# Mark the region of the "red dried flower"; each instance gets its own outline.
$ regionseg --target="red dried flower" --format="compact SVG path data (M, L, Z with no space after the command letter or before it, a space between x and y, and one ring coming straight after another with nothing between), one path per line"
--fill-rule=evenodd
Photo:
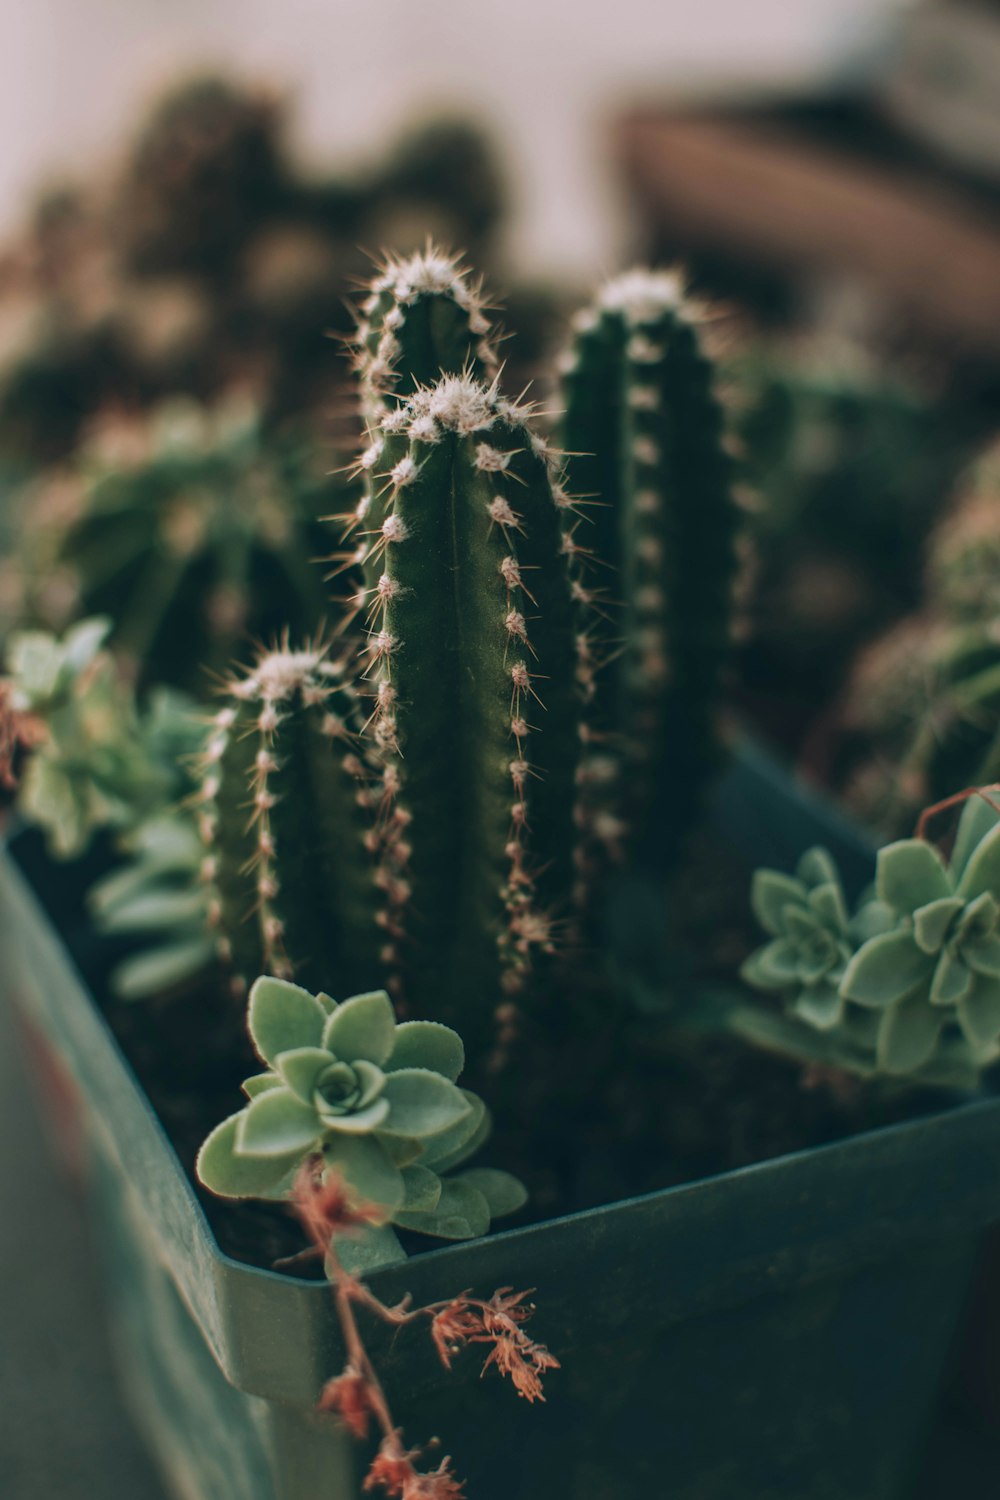
M407 1483L418 1476L412 1461L418 1455L417 1450L407 1451L403 1450L399 1431L384 1439L364 1481L363 1488L365 1492L370 1492L381 1485L387 1495L399 1500L405 1495Z
M343 1422L355 1438L362 1440L367 1437L373 1409L368 1382L353 1364L349 1363L340 1376L330 1380L324 1387L317 1405L317 1410L335 1413Z
M445 1368L450 1369L452 1356L470 1340L475 1339L484 1333L482 1313L462 1296L455 1299L435 1314L431 1323L432 1338Z
M19 751L32 749L43 743L47 735L46 727L41 719L21 709L16 708L13 701L13 684L6 680L0 680L0 788L13 791L17 784L16 765Z
M318 1251L326 1255L334 1236L343 1232L385 1223L385 1211L381 1206L358 1198L339 1174L325 1169L322 1158L313 1156L304 1162L295 1179L290 1199L291 1207Z
M546 1370L559 1368L559 1362L545 1346L531 1339L520 1326L534 1311L533 1305L524 1302L529 1292L513 1293L512 1287L500 1288L483 1307L484 1336L473 1341L481 1342L492 1338L495 1346L484 1363L482 1374L493 1364L501 1374L510 1377L519 1395L531 1402L544 1399L540 1375Z
M459 1481L451 1471L451 1460L446 1457L435 1471L428 1473L413 1472L412 1477L403 1485L402 1500L464 1500L464 1481Z

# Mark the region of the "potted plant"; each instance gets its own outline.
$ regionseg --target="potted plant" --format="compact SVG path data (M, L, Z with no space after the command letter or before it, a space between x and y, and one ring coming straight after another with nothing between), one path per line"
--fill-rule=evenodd
M992 803L970 798L949 864L921 837L881 851L874 894L868 845L749 751L726 767L715 727L738 527L723 425L694 307L674 274L638 272L614 281L579 319L565 366L564 457L499 383L492 330L477 292L454 260L433 252L387 263L362 306L356 348L366 440L346 500L348 539L332 565L346 581L339 639L282 640L232 675L206 729L174 698L137 702L90 625L61 642L31 633L14 641L3 723L13 759L26 751L21 807L72 850L98 826L114 834L119 860L82 901L72 877L61 912L45 865L32 893L11 859L3 866L7 991L65 1068L80 1110L136 1408L179 1494L259 1500L381 1491L408 1500L497 1495L817 1496L885 1500L901 1492L958 1315L979 1234L1000 1210L990 1159L1000 1108L974 1091L996 1056L1000 829ZM171 1130L172 1146L85 986L150 998L140 1008L107 1007ZM734 971L755 940L739 914L747 868L788 864L755 876L752 905L770 940ZM309 1245L322 1252L329 1282L301 1274ZM520 1212L518 1227L487 1236L492 1218ZM273 1201L292 1197L306 1237ZM462 1378L477 1343L484 1379ZM747 1083L770 1094L758 1115Z

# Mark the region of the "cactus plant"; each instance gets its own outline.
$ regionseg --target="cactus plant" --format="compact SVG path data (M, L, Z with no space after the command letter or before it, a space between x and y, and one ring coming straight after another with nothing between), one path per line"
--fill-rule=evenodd
M1000 641L997 634L997 591L994 570L1000 539L996 515L996 455L987 451L929 539L922 606L859 653L837 711L841 763L832 770L849 800L864 816L890 831L902 831L919 808L962 786L990 783L1000 777Z
M768 1014L737 1009L733 1024L746 1036L864 1075L969 1086L1000 1056L1000 814L988 790L967 799L949 862L923 837L892 842L879 850L875 888L863 896L853 917L849 917L835 865L823 850L805 856L794 879L772 870L757 871L753 886L753 908L771 940L744 964L743 976L757 988L783 995L790 1023Z
M610 797L597 824L615 837L620 823L639 829L655 788L657 839L676 839L698 807L699 793L715 756L715 700L729 644L737 519L720 407L712 391L712 370L698 336L699 313L677 273L634 271L607 284L594 306L576 317L576 339L562 361L566 411L560 436L567 453L566 484L583 517L573 531L577 597L592 606L579 670L589 702L586 711L589 750L584 774ZM609 749L619 760L618 788L609 795Z
M206 852L203 874L213 893L210 921L218 929L220 950L242 988L263 972L290 979L292 972L318 987L321 974L334 974L349 987L378 970L378 894L370 849L375 798L364 777L376 778L357 742L361 725L356 695L339 664L320 646L262 653L254 669L228 683L229 703L216 715L204 756L199 825Z
M364 494L348 513L348 546L339 559L350 581L344 649L336 659L322 642L263 651L253 669L230 679L205 755L199 819L219 950L242 987L264 972L308 984L360 988L377 975L414 1014L460 1018L477 1053L495 1030L510 1036L518 1002L538 975L580 940L592 868L585 850L614 820L588 796L597 736L588 739L586 692L605 693L601 672L588 655L594 600L581 580L577 506L563 482L562 460L533 426L533 411L500 393L489 325L478 295L455 260L431 251L385 264L364 305L356 343L367 443L357 466ZM722 521L710 597L678 587L663 618L679 644L671 683L638 681L645 645L630 665L628 688L661 723L660 693L675 695L665 776L701 761L728 617L726 591L732 549L716 408L671 280L671 309L638 316L629 354L660 386L658 420L667 434L688 428L691 409L706 427L677 445L676 468L665 462L664 485L686 472L695 520L674 514L658 543L695 559L708 552L712 518ZM633 743L658 753L637 707L625 731L600 744L600 756L634 767ZM634 347L667 321L676 344L652 373L648 350ZM632 513L635 476L628 465L609 502ZM689 471L699 453L705 453L704 473ZM615 556L628 556L629 531ZM642 819L638 792L630 807Z
M203 1183L221 1197L285 1197L305 1159L320 1157L324 1172L335 1172L362 1203L379 1209L381 1223L451 1240L485 1234L492 1216L515 1211L525 1202L524 1190L512 1176L493 1169L453 1171L479 1148L489 1133L489 1119L480 1097L456 1085L464 1065L464 1047L456 1032L434 1021L398 1022L385 991L357 994L341 1002L269 976L254 983L248 1001L248 1026L253 1044L268 1070L245 1081L246 1107L217 1126L201 1147L196 1168ZM392 1239L390 1230L368 1232L367 1254Z
M145 424L112 431L68 471L46 478L25 503L26 590L35 614L52 613L53 578L66 580L56 607L109 615L115 622L113 644L134 662L142 682L168 682L205 696L214 674L224 672L246 639L269 637L286 625L301 633L321 623L327 600L321 572L313 563L328 545L321 517L335 507L344 490L304 440L265 441L254 407L234 399L209 413L190 402L168 402Z

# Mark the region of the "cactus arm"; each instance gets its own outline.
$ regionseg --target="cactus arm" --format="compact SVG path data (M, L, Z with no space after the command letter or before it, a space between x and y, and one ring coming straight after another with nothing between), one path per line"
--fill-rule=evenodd
M372 542L377 542L390 505L390 488L373 474L384 474L394 412L420 388L431 386L445 374L485 379L498 367L491 325L485 314L480 289L471 281L458 260L430 247L426 251L409 257L387 259L363 304L355 341L355 366L359 379L367 443L353 472L362 480L362 494L352 510L343 517L352 541L331 559L349 575L349 617L375 602L381 569ZM395 455L405 455L405 444Z
M713 392L710 366L699 344L696 309L688 302L679 278L671 273L634 272L607 285L595 309L580 320L576 344L565 361L567 484L573 494L597 493L602 504L592 512L596 547L611 563L622 607L594 625L598 660L587 718L596 757L612 767L610 776L594 775L606 792L584 804L593 839L601 822L612 831L630 825L635 834L652 812L653 833L673 844L698 808L700 786L716 755L715 715L720 677L729 640L737 515L721 410ZM589 429L591 455L580 454Z
M214 918L235 974L244 984L260 973L350 987L358 976L367 983L375 976L378 898L373 875L370 802L364 762L357 750L356 699L343 683L341 670L318 649L299 652L284 650L261 656L254 671L231 684L231 706L218 718L207 754L209 765L204 787L203 834L209 846L206 874L217 894Z

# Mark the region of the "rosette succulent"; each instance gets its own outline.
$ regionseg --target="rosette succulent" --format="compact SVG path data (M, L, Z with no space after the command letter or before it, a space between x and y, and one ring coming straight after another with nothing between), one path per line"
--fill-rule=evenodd
M836 865L826 849L814 848L801 857L794 877L772 869L757 870L752 881L751 908L771 941L751 955L742 968L743 979L760 989L781 991L786 995L791 1013L824 1032L838 1025L844 1019L845 1003L841 993L841 980L859 942L859 917L851 918ZM873 912L866 910L866 921L870 927Z
M964 811L953 856L947 865L932 845L921 839L898 840L879 851L876 884L877 898L894 914L893 928L868 940L852 958L843 976L840 992L846 999L881 1012L877 1059L887 1072L910 1073L932 1057L944 1032L957 1030L981 1064L1000 1056L1000 822L994 809L978 797Z
M950 862L922 837L898 841L879 850L875 885L849 917L836 867L824 851L812 850L800 864L796 879L768 869L755 874L752 896L753 911L772 939L745 962L742 976L757 988L782 993L787 1005L785 1018L737 1008L731 1017L735 1029L750 1038L812 1060L829 1062L863 1075L881 1074L937 1084L975 1084L983 1068L1000 1057L1000 813L982 797L974 797L965 804Z
M460 1036L443 1024L417 1020L398 1023L385 990L356 995L339 1004L324 993L314 995L290 982L263 976L251 987L248 1010L249 1035L268 1070L243 1083L250 1103L213 1130L198 1153L197 1172L204 1185L221 1197L283 1198L305 1159L318 1155L364 1203L378 1205L387 1224L447 1239L467 1239L487 1232L492 1217L518 1209L526 1199L521 1185L506 1173L485 1168L446 1176L480 1147L490 1128L483 1100L455 1084L465 1062Z

